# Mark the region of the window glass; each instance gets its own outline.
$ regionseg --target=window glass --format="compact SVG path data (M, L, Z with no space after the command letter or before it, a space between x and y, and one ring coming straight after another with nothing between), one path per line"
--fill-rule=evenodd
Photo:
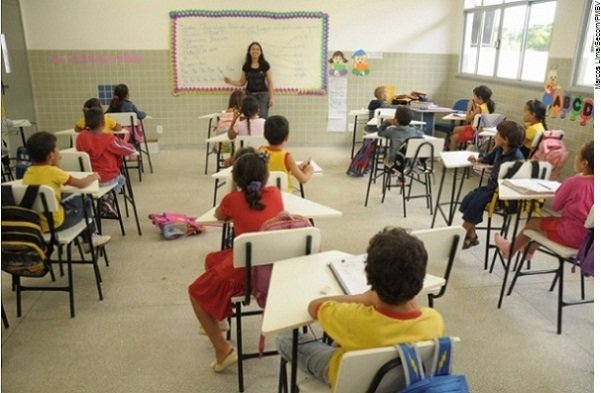
M521 79L524 80L542 82L545 77L545 72L540 71L548 68L547 67L551 37L552 27L555 15L555 10L556 6L555 2L549 2L531 5L527 35Z
M517 6L504 9L503 28L501 35L501 41L499 53L499 63L497 76L505 78L518 79L520 60L522 51L523 33L526 10L526 6Z
M591 11L591 5L589 2L588 9L587 23L585 27L585 39L581 43L580 54L577 67L575 84L579 86L584 86L593 87L595 76L593 71L595 58L594 47L594 32L595 26L593 13Z

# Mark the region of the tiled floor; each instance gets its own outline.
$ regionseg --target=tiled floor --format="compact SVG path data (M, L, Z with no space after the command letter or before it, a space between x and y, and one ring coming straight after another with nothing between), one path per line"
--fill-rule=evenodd
M209 175L203 175L204 152L200 150L164 150L152 157L156 173L145 175L142 183L134 182L134 189L142 221L143 237L137 236L133 217L126 222L127 235L122 237L116 224L109 221L103 229L114 237L108 247L111 267L101 266L105 299L98 301L91 268L84 266L75 267L76 318L69 318L67 295L63 293L24 293L24 316L16 319L14 298L8 275L2 274L2 301L7 311L11 326L2 330L2 391L11 393L124 392L237 392L237 376L234 368L216 376L209 367L213 354L208 338L198 335L198 324L189 305L186 286L202 271L204 254L219 247L220 228L210 227L200 236L170 241L163 240L147 218L150 213L168 211L199 215L211 207L213 182ZM593 391L593 305L568 308L565 312L563 335L555 334L556 294L548 291L551 276L521 278L514 293L505 299L502 309L496 309L502 275L500 266L491 274L483 270L484 249L482 245L459 254L446 295L435 306L444 316L448 334L461 337L453 370L466 374L473 392L576 393ZM428 228L431 220L423 200L411 200L407 218L402 218L400 197L394 191L388 194L384 203L380 203L378 187L373 189L368 207L363 207L367 179L347 177L348 148L299 149L292 150L299 159L310 156L324 168L324 176L315 176L305 188L308 198L343 211L343 218L315 220L323 235L323 248L362 254L371 235L386 225L398 225L415 229ZM272 357L245 362L247 393L276 391L278 359ZM255 347L261 323L256 319L245 332L247 346ZM577 296L577 276L568 274L567 297ZM537 255L534 266L553 266L554 261L543 255ZM593 294L593 280L587 280L587 292ZM429 271L436 272L437 266L429 266ZM470 180L465 189L472 187L474 180ZM438 171L435 192L440 180Z

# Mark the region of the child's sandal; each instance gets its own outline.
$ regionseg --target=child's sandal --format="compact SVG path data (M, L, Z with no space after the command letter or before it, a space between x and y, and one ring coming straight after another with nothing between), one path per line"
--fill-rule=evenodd
M477 236L473 236L475 237L466 237L463 245L463 249L467 249L471 247L479 245L479 241Z

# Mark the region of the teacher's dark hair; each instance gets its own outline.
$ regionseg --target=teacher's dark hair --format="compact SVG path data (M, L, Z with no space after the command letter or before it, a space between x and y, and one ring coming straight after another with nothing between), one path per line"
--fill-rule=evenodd
M261 50L261 54L258 60L260 65L260 68L262 68L268 64L264 57L264 52L262 47L260 43L255 41L250 43L247 50L246 60L244 66L244 68L250 68L252 61L250 53L251 48L253 45L257 45L260 49Z

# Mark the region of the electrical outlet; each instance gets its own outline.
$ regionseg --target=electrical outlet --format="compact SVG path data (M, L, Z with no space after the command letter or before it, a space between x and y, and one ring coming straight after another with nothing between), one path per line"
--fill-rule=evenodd
M161 125L157 125L156 128L156 133L160 135L161 134L163 133L163 126Z

